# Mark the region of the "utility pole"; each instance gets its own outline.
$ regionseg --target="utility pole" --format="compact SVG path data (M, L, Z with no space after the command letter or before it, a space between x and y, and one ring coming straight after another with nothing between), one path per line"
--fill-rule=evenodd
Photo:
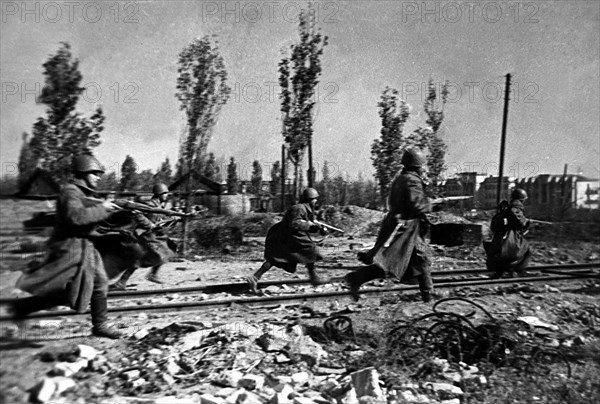
M282 145L281 154L281 211L284 212L285 210L285 196L286 174L285 176L286 170L286 164L285 145Z
M497 186L497 201L496 205L498 206L500 203L503 186L503 175L504 163L505 151L506 131L508 115L508 111L510 91L510 85L511 75L510 73L506 75L505 93L504 108L502 128L501 141L500 155L499 172L499 176Z
M311 128L308 139L308 187L314 188L315 175L313 163L313 151L312 144L314 128L314 124L318 115L319 111L318 99L313 106L311 113Z
M308 165L309 163L308 172L308 187L313 187L314 185L314 180L313 163L312 142L312 135L309 136L308 145Z

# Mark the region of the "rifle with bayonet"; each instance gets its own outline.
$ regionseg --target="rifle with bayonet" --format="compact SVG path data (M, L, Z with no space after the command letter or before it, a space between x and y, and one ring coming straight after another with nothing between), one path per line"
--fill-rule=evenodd
M328 230L343 233L345 233L345 231L341 229L335 227L319 221L317 220L313 220L314 223L327 229Z
M444 197L432 199L430 202L433 205L442 204L447 202L452 201L466 200L473 199L473 196L450 196L448 197Z
M555 224L552 222L545 221L533 219L528 219L531 223L538 224L550 224L548 225Z
M118 206L122 209L127 210L136 210L141 212L148 213L161 214L169 216L188 217L193 217L196 213L183 213L161 208L153 207L140 203L130 201L122 199L111 200L111 202ZM87 197L85 200L92 203L104 203L105 201L97 198Z

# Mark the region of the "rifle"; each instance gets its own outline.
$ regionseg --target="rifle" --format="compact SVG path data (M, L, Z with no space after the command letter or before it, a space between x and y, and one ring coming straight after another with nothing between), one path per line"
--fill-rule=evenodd
M533 223L544 224L555 224L552 222L544 221L533 219L528 219L529 221Z
M449 201L453 201L464 200L473 199L473 196L452 196L448 197L436 198L430 201L431 205L441 204Z
M126 200L122 199L110 201L122 209L127 210L137 210L141 212L148 213L162 214L167 216L190 217L194 214L188 214L160 208L152 207L141 203L133 202ZM96 198L88 197L84 200L94 203L103 203L104 200Z
M314 223L323 227L327 229L332 231L336 231L341 233L345 233L344 230L340 229L335 227L321 222L317 220L313 220Z
M405 228L405 222L403 221L399 221L393 231L383 245L384 248L388 248L391 244L398 233L404 226Z
M153 224L156 226L163 227L168 227L182 220L182 217L173 217L175 218L170 218L159 221ZM197 220L202 219L204 214L208 211L208 208L204 207L202 209L198 209L195 211L187 214L188 219L193 220ZM175 213L180 213L179 211Z

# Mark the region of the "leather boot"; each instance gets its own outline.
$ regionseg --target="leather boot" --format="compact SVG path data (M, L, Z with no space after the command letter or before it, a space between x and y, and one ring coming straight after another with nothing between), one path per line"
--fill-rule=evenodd
M162 284L163 282L159 279L158 274L158 270L159 270L161 266L159 266L161 265L152 267L150 272L146 277L147 280L153 282L153 283Z
M43 310L46 310L57 306L66 304L62 296L52 296L42 297L35 296L19 299L12 304L12 314L15 319L19 320L23 319L32 313Z
M431 292L427 292L423 291L425 292L421 292L421 297L423 302L425 303L429 303L434 300L434 299Z
M316 286L321 285L327 283L327 282L316 273L314 266L307 266L308 273L310 281L313 286Z
M126 286L129 279L135 271L137 269L135 266L134 268L126 269L128 270L124 271L119 280L114 284L110 286L110 290L121 291L122 291L126 290Z
M246 278L249 288L253 294L257 294L259 293L258 288L258 282L262 276L263 275L271 268L271 264L269 262L265 262L254 274Z
M369 265L371 266L362 267L357 270L350 273L343 278L350 288L350 294L352 298L356 301L360 300L359 290L361 285L372 280L380 278L385 278L385 271L379 267L375 265Z
M373 264L373 255L371 251L366 252L362 251L357 254L357 259L361 262L366 265L370 265Z
M93 327L92 328L92 334L95 336L113 339L118 339L123 336L120 332L108 325L107 310L107 298L103 296L101 297L92 297L91 302L91 314Z

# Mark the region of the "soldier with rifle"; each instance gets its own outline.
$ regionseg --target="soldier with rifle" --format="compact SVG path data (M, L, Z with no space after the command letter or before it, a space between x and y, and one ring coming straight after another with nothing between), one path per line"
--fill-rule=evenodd
M527 199L527 193L522 189L516 188L512 191L510 202L502 201L497 212L492 219L490 228L493 233L492 241L484 243L484 247L487 256L486 263L487 268L495 273L490 277L493 279L501 278L505 272L509 273L510 277L513 277L515 272L521 276L527 276L525 271L529 264L531 257L531 253L528 241L523 237L528 231L532 221L525 217L525 210L523 202Z
M286 212L282 220L271 227L266 236L264 257L265 261L255 273L247 278L248 285L252 292L258 293L258 280L273 266L279 267L290 273L296 273L297 264L304 264L307 268L310 281L315 287L326 282L315 272L315 263L323 259L315 241L311 238L311 233L327 234L327 228L315 220L315 209L319 195L314 188L306 188L302 193L300 203L292 206Z
M144 254L140 260L139 266L144 267L152 267L146 279L155 283L163 283L158 277L158 272L163 264L176 253L176 245L169 239L159 224L164 222L165 214L160 212L164 209L169 215L177 212L166 211L164 207L169 195L168 187L162 183L158 183L153 186L153 197L145 205L152 209L146 209L141 207L142 211L135 209L138 212L143 212L135 215L136 230L141 232L138 237L144 250ZM125 271L121 276L118 282L110 287L114 290L125 290L127 282L138 267L134 266Z
M431 262L429 248L424 238L428 228L429 224L426 214L431 212L431 203L425 194L425 183L423 179L423 171L426 161L422 152L416 148L408 148L400 159L403 166L402 172L393 180L388 198L388 206L389 210L383 222L374 247L366 253L359 253L358 259L367 265L345 276L345 280L350 288L350 293L355 300L359 299L358 291L361 285L369 281L380 278L385 278L386 272L391 272L403 281L417 277L422 300L429 303L433 298L433 285L430 269Z
M92 241L98 224L106 219L119 207L108 200L90 206L85 202L88 197L93 196L99 180L105 170L98 160L91 155L84 154L75 157L72 162L72 172L74 177L71 182L61 188L56 204L56 220L53 233L48 242L48 252L43 263L39 266L31 268L20 277L17 283L18 288L32 294L32 297L18 300L13 308L15 318L22 319L31 313L60 305L67 305L82 314L91 305L92 335L114 339L121 337L119 332L108 325L107 305L108 280L102 258Z

